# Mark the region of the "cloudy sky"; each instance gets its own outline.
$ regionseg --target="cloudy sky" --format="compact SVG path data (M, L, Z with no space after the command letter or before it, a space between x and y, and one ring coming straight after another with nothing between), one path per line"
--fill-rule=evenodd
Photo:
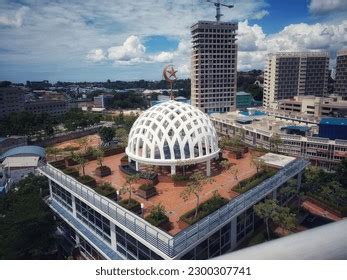
M161 68L168 63L173 63L179 68L179 77L188 77L190 60L190 26L199 19L214 20L215 11L213 6L204 0L26 0L0 0L0 80L23 82L27 80L74 81L95 81L148 79L161 80ZM230 10L223 9L223 21L239 21L238 39L239 49L238 70L263 69L266 53L278 51L317 50L328 50L334 59L337 50L347 47L347 0L224 0L236 7Z

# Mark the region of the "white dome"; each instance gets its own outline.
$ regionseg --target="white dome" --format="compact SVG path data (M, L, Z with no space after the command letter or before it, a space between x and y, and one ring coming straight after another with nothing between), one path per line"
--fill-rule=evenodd
M126 154L133 160L137 162L156 165L169 165L183 163L194 163L203 162L218 156L219 151L218 144L218 139L215 128L207 115L191 105L184 103L171 100L152 107L142 113L132 126L129 136L128 145L126 149Z

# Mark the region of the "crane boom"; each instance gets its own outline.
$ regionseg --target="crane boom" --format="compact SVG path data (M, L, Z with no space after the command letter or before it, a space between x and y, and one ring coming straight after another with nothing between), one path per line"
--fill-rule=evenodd
M207 2L214 4L214 5L216 8L216 16L215 16L218 23L220 20L220 18L224 15L222 14L221 13L221 8L219 7L223 6L228 8L232 8L235 6L233 5L228 5L221 3L220 4L220 0L217 0L217 2L214 2L210 0L207 0Z

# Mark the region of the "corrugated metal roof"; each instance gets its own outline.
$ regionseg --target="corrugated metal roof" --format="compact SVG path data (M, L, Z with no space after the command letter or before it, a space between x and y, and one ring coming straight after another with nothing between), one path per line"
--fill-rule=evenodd
M347 126L347 118L322 118L319 124L332 125L336 125Z
M32 146L28 145L26 146L22 146L11 149L7 151L0 156L0 160L2 160L8 157L11 157L21 155L29 155L38 156L42 158L45 157L45 149L41 147L37 146Z
M3 161L3 165L8 168L28 167L37 167L38 165L39 157L37 156L22 156L18 157L8 157Z

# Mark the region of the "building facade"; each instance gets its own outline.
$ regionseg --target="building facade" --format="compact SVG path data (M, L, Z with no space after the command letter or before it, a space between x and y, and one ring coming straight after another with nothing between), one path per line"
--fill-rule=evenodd
M200 21L191 27L192 44L191 65L191 95L192 105L206 113L219 112L228 112L236 109L236 105L237 61L237 55L236 32L238 28L237 23L218 22L206 21Z
M322 97L326 96L329 72L329 58L328 53L322 52L295 52L291 53L274 53L269 55L264 74L264 91L263 106L267 108L272 108L278 100L291 98L298 95L312 95Z
M281 200L280 192L276 191L292 178L296 179L299 188L301 183L301 175L308 162L301 159L296 159L281 169L273 176L248 192L239 195L237 199L233 199L216 211L192 225L184 229L175 235L171 235L149 223L140 216L128 211L116 202L101 195L49 164L39 167L40 172L49 179L50 196L47 202L58 219L59 229L74 248L78 247L83 256L88 259L138 259L142 260L155 259L206 259L216 257L234 249L253 232L257 219L253 212L253 205L266 198L271 197Z
M347 98L347 49L338 52L336 62L335 89L334 93L340 96L344 99L346 100Z
M4 118L10 114L12 113L24 111L24 104L25 100L23 91L17 88L11 87L2 87L4 88L0 88L0 119Z
M211 119L214 124L218 134L232 137L237 135L240 136L245 143L251 146L271 150L271 140L273 135L276 134L280 136L281 141L278 146L278 152L291 156L300 157L310 160L315 165L317 165L327 169L331 169L343 159L347 157L347 140L336 139L332 140L325 138L309 136L305 137L300 135L296 135L274 132L274 121L268 121L269 126L251 124L243 125L237 122L237 120L229 118L224 114L217 114L211 117ZM291 122L298 125L302 124L306 125L311 124L311 120L307 119L293 119L288 121L288 125ZM278 119L289 118L279 114Z
M281 111L286 112L297 114L313 116L317 118L330 116L333 117L343 117L347 116L347 101L343 100L341 96L332 95L328 97L302 96L296 96L291 99L287 99L279 100L277 105L277 109Z
M35 114L46 113L53 116L57 116L65 114L69 109L69 104L67 101L63 100L51 100L48 99L44 100L38 100L26 102L24 106L26 112L27 111Z

